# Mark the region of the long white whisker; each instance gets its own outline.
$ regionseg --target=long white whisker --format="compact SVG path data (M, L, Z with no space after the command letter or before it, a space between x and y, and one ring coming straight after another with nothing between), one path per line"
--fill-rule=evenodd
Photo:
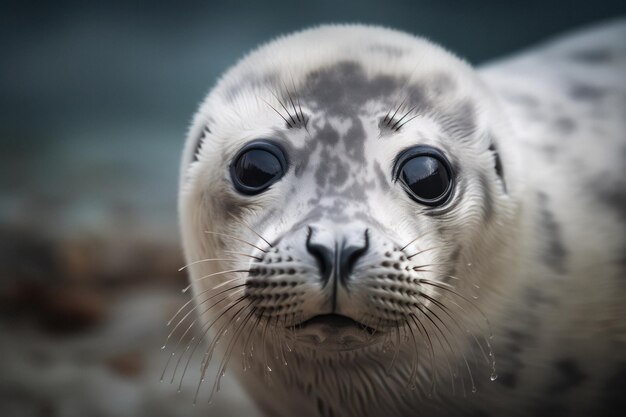
M212 258L208 259L204 259L191 262L178 269L179 273L180 272L189 267L196 264L212 261L239 261L239 259L218 258Z
M272 249L273 245L261 235L252 228L245 222L242 220L237 218L236 216L229 212L228 214L236 221L238 222L251 231L258 237L262 240Z
M234 269L230 270L222 271L206 275L202 277L195 279L191 280L194 281L191 283L181 291L184 293L187 292L191 287L193 284L193 282L198 282L212 277L229 273L240 273L249 272L249 270L247 269Z
M222 252L230 254L245 256L251 258L261 261L263 259L243 252L239 252L227 250L223 250Z
M206 233L230 238L232 239L251 246L267 254L267 250L265 250L252 243L240 238L227 234L218 232L206 231L204 232Z

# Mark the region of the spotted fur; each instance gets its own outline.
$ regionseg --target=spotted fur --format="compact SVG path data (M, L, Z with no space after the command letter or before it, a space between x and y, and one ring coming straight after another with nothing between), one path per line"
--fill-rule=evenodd
M280 38L252 52L224 75L196 113L182 160L179 206L185 255L190 262L190 279L201 324L213 328L211 343L224 340L224 366L235 351L233 370L261 410L271 416L546 415L611 415L607 403L620 401L606 385L624 378L615 366L626 363L624 298L624 190L626 111L626 23L583 32L478 70L426 40L388 29L355 25L323 26ZM441 207L424 207L411 200L393 176L393 162L402 151L414 145L431 145L446 155L456 175L452 198ZM285 148L290 163L285 176L262 194L241 196L231 184L228 165L246 142L261 138L272 139ZM314 245L367 248L346 274L315 255ZM341 333L329 328L299 326L317 315L337 312L360 323L363 329ZM212 311L202 305L217 294L221 297ZM211 347L201 366L212 359ZM241 353L246 373L239 370Z

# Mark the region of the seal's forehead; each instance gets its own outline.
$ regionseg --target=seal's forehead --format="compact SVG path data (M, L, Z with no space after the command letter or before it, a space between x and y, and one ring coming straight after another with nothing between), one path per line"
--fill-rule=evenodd
M365 142L378 143L381 136L392 133L394 150L414 144L418 137L461 139L473 137L485 115L478 111L474 93L481 88L476 76L467 64L425 40L401 32L375 27L354 25L349 26L326 26L297 33L270 43L253 52L228 71L209 95L197 116L196 124L213 122L210 126L214 140L225 145L222 159L226 159L245 141L266 136L275 138L284 135L286 142L303 149L302 166L306 167L310 159L308 155L320 143L339 152L354 165L362 165ZM388 154L381 156L377 149L374 153L379 160L389 160ZM411 124L398 133L399 129L410 120ZM403 134L412 141L401 142ZM212 118L219 113L219 119Z
M329 86L329 80L348 83L344 88L348 88L351 80L349 75L354 75L357 69L354 63L358 63L363 75L371 79L379 77L377 88L384 89L392 78L419 79L426 75L436 73L445 73L451 78L460 75L471 73L471 68L462 61L435 45L423 39L390 29L361 25L327 25L282 37L259 48L248 55L226 73L213 91L213 95L221 101L231 102L242 94L261 93L268 88L281 89L281 85L290 86L312 81L312 75L317 74L320 89ZM342 62L344 66L338 66L337 62ZM329 68L333 68L335 79Z

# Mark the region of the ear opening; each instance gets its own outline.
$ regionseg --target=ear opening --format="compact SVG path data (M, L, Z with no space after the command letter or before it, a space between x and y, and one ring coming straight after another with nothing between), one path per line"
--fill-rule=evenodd
M198 155L203 143L206 138L211 132L209 127L208 126L204 126L202 130L198 136L196 137L193 149L191 162L196 162L198 159Z
M500 179L502 184L503 190L506 194L507 190L506 183L504 179L504 173L503 168L499 154L499 153L494 142L491 141L488 149L492 152L494 159L494 168L497 175Z

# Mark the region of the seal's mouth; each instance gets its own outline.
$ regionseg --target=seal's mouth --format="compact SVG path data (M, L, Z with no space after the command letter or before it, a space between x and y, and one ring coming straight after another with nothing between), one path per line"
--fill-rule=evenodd
M336 314L324 314L315 316L302 322L294 327L301 329L310 326L316 326L331 327L338 330L344 329L355 328L366 332L371 335L376 334L376 330L349 317L340 314Z
M294 326L290 327L294 332L297 340L305 344L332 351L349 350L355 350L372 344L378 339L378 335L382 333L349 317L338 314L321 314L308 319Z

